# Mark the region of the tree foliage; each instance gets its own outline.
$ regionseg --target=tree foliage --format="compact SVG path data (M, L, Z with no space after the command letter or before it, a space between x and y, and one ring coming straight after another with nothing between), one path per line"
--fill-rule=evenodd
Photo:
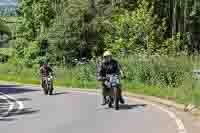
M105 49L109 49L116 54L121 55L121 52L125 54L131 54L143 51L144 52L150 54L163 54L175 56L183 51L191 54L195 51L200 51L199 39L200 23L199 17L200 13L200 2L193 0L138 0L134 1L126 0L96 0L20 0L20 16L18 17L17 32L16 31L17 39L16 44L17 54L27 59L32 54L29 49L31 47L32 42L37 42L40 50L42 40L47 39L49 43L48 55L52 60L56 60L58 64L62 64L71 63L76 58L80 59L83 57L90 59L101 54ZM38 57L39 58L44 55L39 54ZM32 50L37 53L37 50ZM30 52L23 52L26 50Z

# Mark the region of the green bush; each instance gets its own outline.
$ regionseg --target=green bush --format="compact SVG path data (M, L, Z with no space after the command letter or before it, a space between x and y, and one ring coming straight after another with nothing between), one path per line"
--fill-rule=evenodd
M164 36L166 29L165 19L161 20L154 14L154 8L150 3L145 0L142 0L138 2L139 5L137 9L131 12L127 11L129 10L121 11L124 13L120 14L118 12L115 16L114 14L112 20L112 26L115 30L115 33L109 32L111 33L106 34L105 39L105 45L106 43L108 49L115 53L120 53L118 52L122 50L120 49L126 48L130 54L131 53L137 52L143 50L147 51L150 54L154 54L158 51L159 51L161 46L160 45L164 40ZM113 38L114 35L114 40Z
M121 60L122 66L124 66L125 71L129 81L135 80L144 83L152 85L159 85L164 86L177 87L183 84L184 79L192 72L192 68L191 64L187 64L186 65L185 60L179 60L182 58L171 58L159 56L140 56L136 55L138 56L132 56L128 57L125 59Z
M17 38L14 46L16 56L19 58L24 58L25 54L24 52L25 48L27 48L29 44L29 41L27 39L21 38Z
M186 54L187 54L188 50L188 41L185 34L181 33L177 33L176 36L174 36L171 38L166 39L163 43L162 42L161 48L159 52L160 55L164 55L175 56L181 54L181 55Z
M24 62L27 67L32 67L32 65L37 64L39 63L37 59L38 59L40 52L39 42L35 41L33 42L31 42L28 48L25 48L27 49L23 52L25 53L24 58Z
M134 55L136 56L131 56L125 57L120 59L120 62L127 77L126 81L131 82L135 81L149 85L154 85L164 87L169 87L176 88L190 85L191 87L193 83L193 80L192 71L195 65L194 60L193 61L186 57L182 57L184 56L174 58L170 58L166 56L160 56L156 55L152 56L142 55ZM91 62L92 63L81 65L79 65L75 67L67 66L69 67L55 67L56 74L57 80L63 81L61 80L68 81L72 80L75 81L79 81L82 83L86 81L88 82L97 80L96 79L96 66L95 64ZM14 57L10 62L11 64L0 65L2 67L2 71L0 71L0 73L6 74L8 71L15 74L21 73L22 75L25 71L29 71L34 73L39 70L39 66L37 65L33 65L35 66L31 69L27 69L29 68L23 66L23 63L20 63L14 60ZM32 77L31 74L30 77Z

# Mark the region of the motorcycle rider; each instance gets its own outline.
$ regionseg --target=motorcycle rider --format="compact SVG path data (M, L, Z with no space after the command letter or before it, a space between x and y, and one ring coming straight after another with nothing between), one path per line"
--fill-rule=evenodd
M102 105L106 105L108 102L106 96L106 94L109 88L105 85L106 75L109 74L116 74L120 76L123 76L123 71L122 73L121 68L119 64L116 60L112 58L112 53L109 51L105 51L103 55L103 60L98 64L97 69L97 79L100 81L102 81L102 87L103 89L102 93L103 97L103 101ZM125 103L123 98L120 92L120 101L123 105ZM121 89L120 87L120 91L121 93Z
M45 88L45 83L47 78L52 74L53 74L53 70L48 64L48 62L47 62L43 63L43 64L40 68L41 82L41 86L44 90ZM51 88L52 86L52 90L54 89L53 88L53 80L51 86L52 85ZM52 95L52 92L51 90L50 95ZM47 95L46 91L45 94Z

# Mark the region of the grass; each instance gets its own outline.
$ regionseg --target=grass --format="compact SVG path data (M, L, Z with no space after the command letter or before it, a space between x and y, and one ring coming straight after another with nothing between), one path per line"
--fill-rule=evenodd
M195 68L199 68L198 57L178 57L174 58L160 57L155 57L131 56L120 60L126 75L127 79L123 81L123 89L130 92L151 96L154 96L167 99L173 100L177 102L186 104L191 103L200 106L200 88L199 90L200 83L193 78L192 71ZM95 89L99 85L96 79L96 67L94 63L90 63L90 64L73 67L69 67L63 68L59 67L55 67L56 75L55 85L62 86L78 88L88 88ZM40 82L38 67L35 67L31 69L26 68L21 65L1 64L0 67L0 80L15 81L23 83L34 84L39 84Z

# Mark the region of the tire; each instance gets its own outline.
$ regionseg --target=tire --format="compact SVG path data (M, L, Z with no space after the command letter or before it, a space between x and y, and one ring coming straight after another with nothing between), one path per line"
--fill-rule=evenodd
M114 89L114 106L115 110L119 110L119 95L118 88L116 86Z
M111 102L109 102L108 107L111 108L113 107Z
M114 107L112 105L113 103L112 96L109 96L109 100L108 107L110 108Z
M47 92L48 90L48 95L51 95L50 92L51 94L51 90L50 85L48 85L48 89Z
M48 84L48 80L46 86L47 84L47 95L50 95L50 85Z
M51 84L52 84L51 82L48 86L48 94L51 95L53 94L53 89Z
M49 95L53 95L53 88L50 88L49 93Z
M43 88L43 91L46 96L48 94L48 90L45 88Z

